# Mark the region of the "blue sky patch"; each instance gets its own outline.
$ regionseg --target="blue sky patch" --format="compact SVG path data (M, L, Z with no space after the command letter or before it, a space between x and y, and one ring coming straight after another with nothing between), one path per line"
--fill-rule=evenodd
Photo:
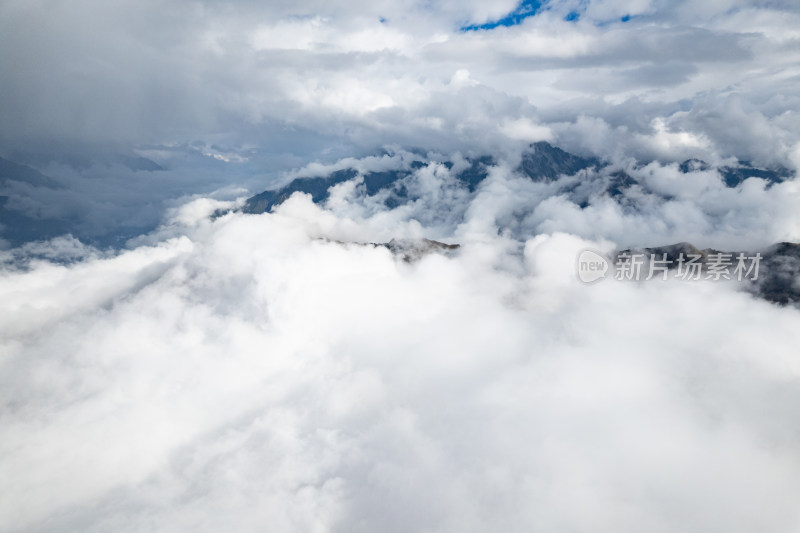
M495 21L482 24L475 24L459 28L462 32L482 30L488 30L496 28L500 26L508 27L520 24L524 19L535 15L543 3L537 0L523 0L517 8L503 17Z

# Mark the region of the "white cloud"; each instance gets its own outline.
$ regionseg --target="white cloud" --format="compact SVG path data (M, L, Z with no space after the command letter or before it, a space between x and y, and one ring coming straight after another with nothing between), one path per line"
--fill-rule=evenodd
M539 527L584 531L725 529L739 531L791 529L796 523L798 396L791 384L800 375L794 339L800 313L757 301L725 284L579 284L573 270L576 253L585 246L609 247L557 232L526 241L522 256L513 241L477 232L460 232L463 248L455 258L432 256L410 265L393 258L386 249L325 241L318 238L376 241L397 224L377 217L353 223L295 197L274 215L230 215L214 221L180 212L171 231L186 237L68 266L35 265L29 272L3 272L2 468L0 516L9 530L172 530L179 529L403 531L427 529L453 531ZM202 202L186 206L194 214L203 210ZM40 312L22 314L22 301ZM762 349L764 334L770 338L768 357Z
M37 1L0 3L0 70L16 73L0 80L0 155L24 154L64 189L14 185L2 193L28 215L68 218L86 237L151 227L167 212L165 225L117 250L99 250L68 236L0 252L0 529L12 531L426 531L791 531L798 526L798 311L754 299L731 284L577 282L573 264L580 249L660 245L680 241L726 249L757 248L783 240L800 240L797 180L766 187L759 179L725 188L715 170L681 173L675 163L696 156L716 165L742 158L760 165L800 167L796 7L786 2L554 2L522 25L464 33L458 28L495 19L514 9L514 2L126 2L87 1L68 5ZM297 194L270 215L208 217L248 190L351 167L362 172L409 168L415 150L433 161L406 180L411 202L389 210L380 195L365 199L357 181L337 185L323 209ZM514 174L522 148L540 138L611 163L599 173L538 183ZM405 263L383 248L355 244L424 237L463 244L456 255ZM473 196L454 178L469 157L487 154L499 160ZM102 158L132 147L168 169L139 173ZM618 169L639 182L614 200L604 190ZM574 8L582 12L577 22L563 20Z
M510 121L501 126L501 131L510 138L532 142L540 141L544 140L547 141L552 139L552 131L546 126L533 123L530 119L524 118Z

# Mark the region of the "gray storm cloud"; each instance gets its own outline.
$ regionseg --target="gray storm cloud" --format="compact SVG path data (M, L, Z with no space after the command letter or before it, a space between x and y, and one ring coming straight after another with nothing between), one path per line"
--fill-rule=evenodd
M262 150L304 154L303 139L278 147L278 138L294 127L337 137L354 151L394 143L431 149L494 148L508 142L506 122L526 117L556 140L574 141L572 148L607 153L611 142L625 142L627 155L677 158L676 151L715 152L750 159L788 161L797 143L797 87L791 80L797 72L797 9L793 4L722 2L700 6L695 3L546 2L537 15L516 26L462 33L460 26L492 20L514 7L507 3L373 3L366 7L346 2L314 3L95 2L74 3L4 2L0 7L5 46L0 53L0 67L9 74L0 83L0 134L7 151L48 143L137 143L224 142L240 148L256 142ZM592 131L585 138L573 139L583 116L594 117L614 135L603 144ZM637 127L613 117L613 106L632 98L649 102L636 113ZM632 133L643 135L641 144L625 140ZM571 10L581 15L577 21L562 20ZM681 140L668 138L668 133L688 135Z

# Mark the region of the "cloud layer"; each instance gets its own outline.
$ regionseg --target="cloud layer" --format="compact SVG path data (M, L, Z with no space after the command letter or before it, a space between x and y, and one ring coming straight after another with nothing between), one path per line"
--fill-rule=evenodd
M709 283L579 284L574 271L575 256L581 248L609 246L562 233L543 234L522 242L487 234L471 216L458 235L463 247L455 257L432 255L410 265L384 249L344 242L379 242L388 231L411 236L422 229L412 217L391 220L379 215L360 220L326 211L297 195L270 216L231 214L212 222L207 216L220 204L200 199L175 213L171 223L133 250L105 255L64 242L46 248L69 263L38 262L2 274L2 457L1 516L8 531L200 530L354 531L571 529L575 531L664 530L786 531L797 525L798 367L796 337L800 313L759 301L729 285Z
M716 169L743 159L761 167L800 168L799 12L793 2L550 0L518 24L471 30L518 12L515 1L333 2L77 1L7 0L0 10L0 156L45 173L0 177L0 209L61 225L74 234L0 251L0 531L490 531L794 531L800 523L799 310L759 301L732 283L579 283L574 270L578 252L689 241L701 247L754 250L781 240L800 241L797 180L771 185L755 178L727 188ZM297 194L268 215L212 214L241 204L248 193L345 168L370 171L411 168L412 155L426 161L404 181L412 200L390 209L381 195L366 196L359 178L336 185L323 206ZM523 148L540 139L609 163L598 172L538 182L515 173ZM425 237L462 245L456 253L409 263L370 243ZM458 184L455 173L483 154L496 158L486 179L472 192ZM616 171L636 182L614 199L607 192ZM679 161L703 158L711 167L681 173Z
M0 191L12 198L7 207L34 219L50 216L74 234L98 244L117 244L162 222L164 210L197 195L228 199L279 184L287 173L314 160L329 164L342 158L375 155L388 148L513 157L530 142L546 139L568 150L611 160L670 163L696 157L716 164L743 158L758 166L797 169L800 162L797 7L788 2L752 3L730 0L699 6L691 2L548 1L515 25L465 32L461 28L496 21L518 9L513 2L378 2L366 6L344 2L114 2L82 1L75 4L6 1L0 5L0 30L6 44L0 51L0 69L11 74L0 79L0 156L30 166L57 180L64 190ZM154 173L131 170L119 158L147 157L166 170ZM17 243L7 231L5 241Z
M197 1L107 3L88 0L77 3L7 2L2 5L4 45L0 60L3 70L16 73L0 82L3 145L14 146L45 142L143 143L222 142L242 150L256 145L260 151L301 152L302 139L280 147L280 137L294 128L338 138L352 149L373 149L387 143L451 149L454 145L493 148L508 142L507 130L520 120L534 125L534 135L571 143L570 149L651 157L678 157L713 151L768 163L791 161L797 148L797 8L791 3L716 2L701 6L691 2L548 2L518 25L463 33L459 27L496 20L515 9L512 2L347 3L209 3Z

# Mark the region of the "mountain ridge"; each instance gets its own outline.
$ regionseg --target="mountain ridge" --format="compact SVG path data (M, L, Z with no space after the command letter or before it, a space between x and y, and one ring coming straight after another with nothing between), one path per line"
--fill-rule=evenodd
M265 190L248 198L241 210L246 213L257 214L270 211L297 192L310 194L314 203L323 203L328 199L330 188L341 183L358 178L362 179L366 196L372 197L384 192L387 196L383 203L389 208L394 208L410 200L409 192L402 182L424 167L434 164L443 164L449 171L455 167L452 161L437 162L420 157L403 168L377 171L360 171L352 166L330 172L327 176L298 176L285 186ZM544 140L533 143L522 153L520 162L514 171L536 183L551 184L566 176L576 176L584 173L579 181L565 184L558 192L572 196L575 203L584 208L589 204L585 192L579 190L583 183L603 179L602 192L622 202L626 189L643 184L623 169L611 170L611 164L596 157L585 157L570 153ZM689 159L678 164L679 171L684 174L701 171L717 170L725 187L734 188L751 178L764 179L767 188L791 178L793 173L785 168L768 169L754 167L747 161L738 161L737 166L722 166L714 168L701 159ZM467 167L456 172L454 177L469 193L473 193L488 176L489 169L497 164L497 160L491 155L466 158Z

